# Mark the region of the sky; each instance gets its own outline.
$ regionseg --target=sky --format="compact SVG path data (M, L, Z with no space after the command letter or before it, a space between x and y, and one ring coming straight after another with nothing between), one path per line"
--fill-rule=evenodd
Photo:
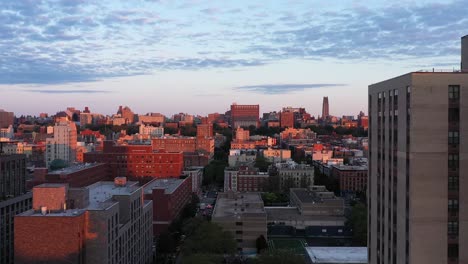
M233 102L240 104L260 104L260 112L277 111L286 106L303 107L314 116L320 115L323 97L328 95L331 115L354 115L367 110L367 86L408 72L424 69L460 69L460 38L468 33L468 6L464 0L455 1L407 0L392 1L298 0L253 1L235 0L229 1L201 0L1 0L0 5L0 108L20 114L37 115L42 112L53 114L70 106L82 109L88 105L93 113L115 114L119 105L127 105L136 113L160 112L169 116L179 112L204 115L215 112L225 113Z

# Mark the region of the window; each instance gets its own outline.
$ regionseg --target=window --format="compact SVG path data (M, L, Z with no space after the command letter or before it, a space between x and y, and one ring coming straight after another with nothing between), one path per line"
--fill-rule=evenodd
M457 176L449 175L448 182L448 189L453 191L457 191L459 188L459 180Z
M242 226L244 224L241 222L236 222L236 226Z
M454 170L458 169L459 165L459 155L457 154L449 154L448 167L453 170Z
M449 91L449 99L459 99L460 91L460 86L458 85L449 85L448 89Z
M459 144L459 132L457 131L449 131L449 135L447 136L449 136L448 141L449 144Z
M450 212L457 211L458 211L458 199L449 199L448 202L448 208Z
M449 221L448 224L448 234L451 235L458 235L458 221Z
M458 244L449 244L448 247L448 257L452 259L453 258L458 258L458 254L459 250Z

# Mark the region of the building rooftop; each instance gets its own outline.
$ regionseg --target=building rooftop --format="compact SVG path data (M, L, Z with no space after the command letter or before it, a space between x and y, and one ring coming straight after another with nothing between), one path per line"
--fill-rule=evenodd
M164 189L166 194L168 194L172 193L183 183L185 179L182 179L170 178L168 179L155 179L149 182L143 186L145 195L146 194L151 194L153 189Z
M89 191L89 204L88 209L103 209L108 207L116 202L108 201L115 195L130 195L140 188L138 185L138 182L131 181L127 182L125 186L117 186L114 182L108 181L101 181L86 187Z
M47 217L74 217L79 216L85 213L87 209L69 209L61 211L57 212L58 211L52 212L46 211L45 215L40 211L29 210L18 215L21 216L28 216Z
M333 192L330 192L325 189L326 190L320 189L311 190L304 188L291 188L290 191L295 193L295 194L302 203L321 203L325 201L323 200L335 200L340 199L335 196ZM313 186L313 188L318 188L318 186Z
M219 193L213 213L212 217L236 217L241 220L243 214L253 214L266 215L264 207L263 201L259 193L238 193L229 192L225 193Z
M56 170L48 172L48 174L60 175L65 174L69 174L77 172L83 170L95 167L100 165L103 163L82 163L84 164L79 164L68 167L61 169Z
M367 264L368 260L367 256L368 256L366 247L305 247L308 255L312 263L319 263L323 264L327 263L334 264Z
M334 167L339 170L356 170L367 171L368 169L368 167L366 166L358 166L342 165L332 165L332 167Z
M300 213L297 207L265 207L266 212L268 221L279 221L283 220L287 221L291 220L304 221L326 221L345 222L346 218L344 216L312 215L304 215Z

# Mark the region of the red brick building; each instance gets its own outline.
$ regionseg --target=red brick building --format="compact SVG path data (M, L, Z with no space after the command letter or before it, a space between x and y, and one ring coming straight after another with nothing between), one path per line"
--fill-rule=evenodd
M236 191L245 192L258 192L263 191L267 185L269 177L268 173L264 172L259 172L258 168L250 168L246 166L242 166L238 168L226 168L224 172L224 192L231 191L238 192Z
M333 177L339 180L341 192L365 192L367 187L367 182L368 176L367 166L350 166L342 165L338 166L336 165L332 167L331 173Z
M252 125L258 128L259 126L259 116L260 114L259 105L242 105L232 104L231 107L231 124L233 128L242 127L248 127Z
M294 128L294 112L290 111L282 111L280 114L280 126L283 128L289 127L290 128Z
M90 164L81 164L73 166L59 170L49 172L47 168L37 168L34 170L33 179L27 182L28 190L35 186L44 183L68 183L70 187L84 187L92 184L99 181L107 181L112 180L112 176L108 168L107 164L101 163L94 163Z
M168 228L172 221L178 217L185 206L187 204L191 201L192 187L192 179L190 175L184 179L154 179L143 186L144 190L144 199L149 200L153 200L153 232L155 236L157 236Z
M170 152L193 152L202 151L210 154L210 155L214 154L214 138L206 138L184 137L164 137L162 138L153 138L152 141L153 150L164 150Z
M91 152L83 154L85 162L99 162L107 164L112 177L123 176L133 178L147 177L158 178L180 177L183 167L183 154L181 151L177 152L172 152L165 150L158 150L150 145L117 145L112 141L105 141L104 143L103 152Z
M197 138L209 138L213 137L213 124L211 123L207 124L201 124L197 125Z

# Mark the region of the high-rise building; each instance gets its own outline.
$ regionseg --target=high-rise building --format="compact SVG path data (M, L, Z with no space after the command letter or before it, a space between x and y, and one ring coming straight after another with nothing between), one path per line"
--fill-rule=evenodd
M468 71L468 35L464 36L461 40L462 41L461 52L461 70L464 71Z
M15 263L81 263L85 264L98 263L124 263L147 264L152 263L152 247L153 243L152 226L152 201L143 199L143 188L139 186L137 182L129 182L124 178L117 178L112 182L99 182L83 188L69 188L68 184L58 184L46 183L33 188L33 208L15 217Z
M56 159L60 159L66 162L70 163L76 161L77 135L77 129L75 123L66 119L62 119L54 125L54 134L53 138L46 138L46 166L48 167L52 161Z
M212 138L213 136L213 124L211 123L207 124L201 124L197 125L197 138Z
M410 263L438 264L443 263L468 263L468 243L468 180L465 176L468 172L468 72L431 72L413 72L369 86L369 166L368 189L368 233L369 263Z
M0 109L0 128L4 128L8 127L14 123L14 113L12 112L8 112L2 109Z
M322 112L322 118L326 119L329 115L329 106L328 97L324 97L323 99Z
M0 154L0 264L10 264L14 263L14 219L15 215L31 209L32 201L32 197L31 193L26 193L25 181L26 179L26 156L22 154L6 155Z
M259 124L259 115L260 110L259 109L259 105L239 105L235 103L231 105L231 124L233 128L244 127L254 126L258 128Z

